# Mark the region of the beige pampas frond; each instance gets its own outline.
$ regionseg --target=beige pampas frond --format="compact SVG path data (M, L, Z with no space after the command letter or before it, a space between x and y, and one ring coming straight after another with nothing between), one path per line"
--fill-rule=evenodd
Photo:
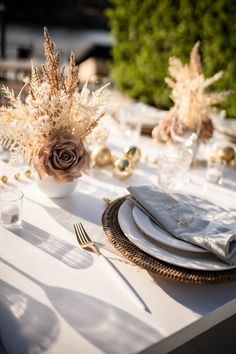
M67 74L65 74L65 68L60 66L60 54L56 51L54 43L51 40L46 27L44 30L45 42L44 46L45 52L45 64L40 68L35 68L32 62L31 75L29 82L25 82L24 88L28 85L29 92L24 103L19 96L15 96L14 92L3 86L3 91L6 97L9 101L9 107L0 107L0 143L5 144L10 148L14 156L18 156L31 162L38 153L45 140L52 135L56 133L61 132L77 136L83 139L96 127L104 112L104 108L109 95L106 85L92 93L85 84L83 89L79 92L77 87L78 83L78 68L75 62L75 56L71 52Z
M189 65L187 64L183 65L179 58L173 57L169 59L169 73L171 77L165 78L165 81L172 90L170 98L171 97L179 114L180 119L188 126L194 125L199 118L200 117L203 122L209 119L209 113L212 106L220 103L232 92L226 91L214 93L207 93L205 89L211 85L222 77L223 73L222 70L211 77L206 79L204 76L201 63L201 59L199 53L200 42L198 41L194 46L190 54L190 60Z
M71 96L75 90L78 82L78 66L76 66L75 60L75 56L73 52L71 52L70 59L69 68L69 72L67 77L66 77L64 82L65 86L65 90L68 95Z
M169 59L169 77L165 77L165 81L172 91L170 97L173 101L174 105L162 121L153 131L153 137L158 141L168 141L172 140L171 133L171 127L175 121L185 129L191 129L200 126L199 139L203 141L208 139L212 136L214 128L210 116L211 111L213 106L223 102L225 98L232 93L228 91L207 92L207 88L222 77L223 73L222 71L218 72L210 78L205 78L202 67L201 60L199 53L200 42L198 41L191 50L189 64L183 64L179 58L173 57Z
M57 94L60 89L61 83L61 77L60 58L60 54L59 52L55 52L55 46L53 42L51 40L47 29L45 26L44 31L45 42L44 45L46 61L46 64L42 67L44 79L48 82L49 86L50 84L51 91L53 95Z
M200 41L199 41L197 42L196 42L190 54L190 61L189 68L191 73L197 76L202 74L203 70L202 71L201 59L199 53Z

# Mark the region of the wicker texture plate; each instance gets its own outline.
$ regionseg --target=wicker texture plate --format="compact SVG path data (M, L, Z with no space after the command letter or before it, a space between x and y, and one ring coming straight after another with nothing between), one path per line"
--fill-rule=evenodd
M123 197L118 199L117 199L107 206L102 216L102 226L109 241L120 254L130 261L143 268L162 277L167 278L171 280L189 283L210 284L217 284L236 280L236 268L222 271L201 271L183 268L166 263L151 256L141 250L125 237L118 223L118 209L127 198Z

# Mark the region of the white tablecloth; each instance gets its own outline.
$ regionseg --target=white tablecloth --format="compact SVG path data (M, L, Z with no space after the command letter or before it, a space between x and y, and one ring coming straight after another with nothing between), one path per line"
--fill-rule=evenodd
M119 255L108 243L101 226L101 216L105 207L102 197L114 199L125 194L127 185L151 182L156 183L156 164L141 162L131 177L124 182L112 177L111 168L92 170L80 179L76 190L71 196L61 199L50 199L36 188L33 180L25 178L18 182L9 181L9 187L16 186L25 193L22 228L11 233L0 228L0 241L1 245L0 258L0 337L7 353L21 354L41 352L53 354L76 353L105 353L116 354L145 352L165 353L227 318L236 312L236 282L211 286L176 283L153 275L129 262ZM89 234L102 251L129 281L150 309L151 313L143 311L127 296L102 265L96 255L79 248L71 225L79 219L82 221ZM206 183L203 172L192 170L190 183L184 185L183 190L209 197L224 206L236 209L236 174L234 170L227 184L231 189ZM155 155L157 148L150 139L143 138L141 146L144 154ZM113 151L121 150L120 140L111 136L109 144ZM0 166L2 173L11 167Z

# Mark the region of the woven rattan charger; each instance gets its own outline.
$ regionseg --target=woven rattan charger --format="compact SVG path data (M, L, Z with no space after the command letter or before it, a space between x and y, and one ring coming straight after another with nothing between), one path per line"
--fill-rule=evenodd
M184 268L168 264L149 255L140 249L127 239L120 227L118 221L118 212L121 205L126 200L126 196L121 198L117 199L110 203L105 210L102 216L102 226L109 241L122 256L139 266L153 273L171 280L189 283L208 284L215 284L232 281L236 280L236 268L222 271L201 271Z

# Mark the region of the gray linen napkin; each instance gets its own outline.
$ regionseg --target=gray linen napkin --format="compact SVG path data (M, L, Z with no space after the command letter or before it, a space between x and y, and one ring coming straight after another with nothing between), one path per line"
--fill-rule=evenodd
M174 236L178 238L194 244L203 248L213 253L228 264L236 264L236 217L224 209L198 197L188 196L179 193L174 195L170 195L153 185L142 185L140 186L132 186L127 188L134 202L144 211L160 226Z

